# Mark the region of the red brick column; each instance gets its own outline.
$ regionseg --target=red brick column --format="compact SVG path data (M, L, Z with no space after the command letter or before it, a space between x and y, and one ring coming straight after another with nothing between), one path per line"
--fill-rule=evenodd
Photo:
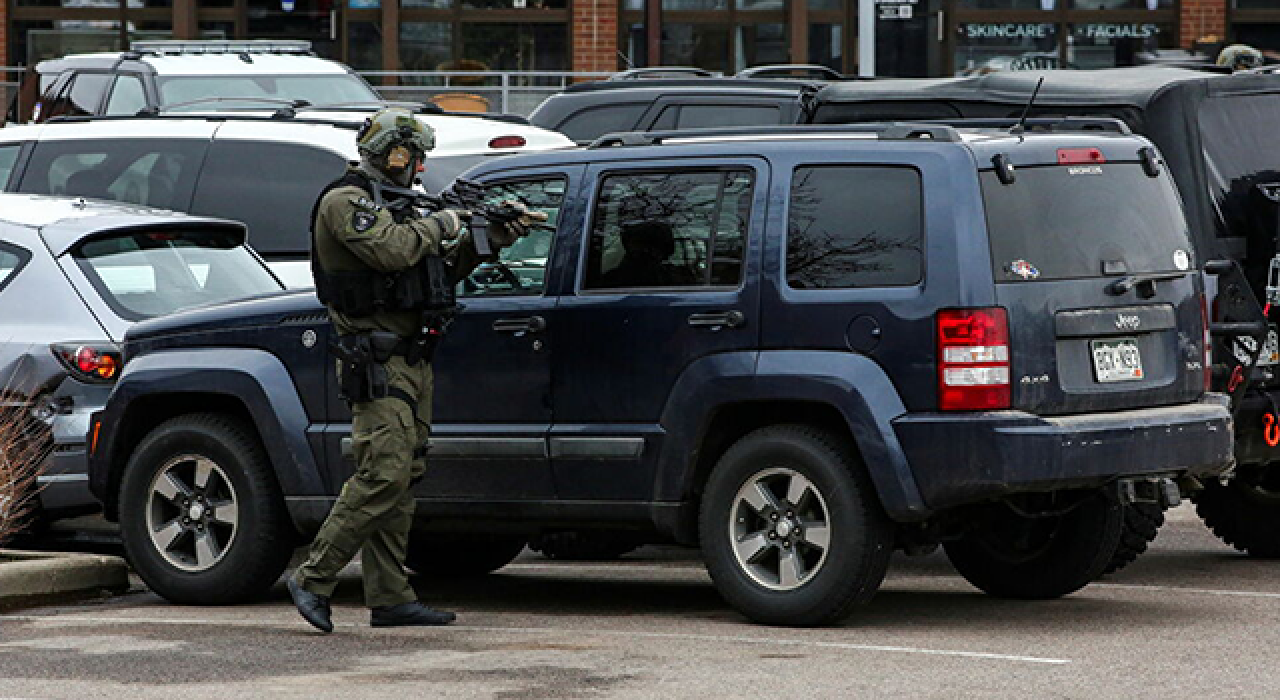
M8 51L8 21L9 21L7 8L9 3L0 1L0 65L10 65L11 61Z
M618 0L572 0L572 24L571 28L572 70L580 72L610 72L618 70Z
M1181 47L1190 48L1196 41L1212 37L1221 42L1226 36L1226 7L1228 0L1180 0L1180 29Z

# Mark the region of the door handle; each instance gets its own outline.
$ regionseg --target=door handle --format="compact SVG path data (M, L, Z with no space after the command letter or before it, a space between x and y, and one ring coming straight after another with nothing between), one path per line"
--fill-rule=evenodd
M693 327L718 329L723 327L734 328L742 327L746 322L746 317L741 311L734 310L725 312L694 313L688 317L688 324Z
M535 315L527 318L512 318L495 320L492 325L493 331L517 334L528 333L536 333L545 330L546 326L546 321L543 317Z

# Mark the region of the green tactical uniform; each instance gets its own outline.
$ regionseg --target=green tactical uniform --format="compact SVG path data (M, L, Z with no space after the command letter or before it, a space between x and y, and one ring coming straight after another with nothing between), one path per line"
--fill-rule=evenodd
M425 471L425 461L419 448L428 442L434 374L426 360L410 365L403 355L394 355L385 364L390 389L399 394L352 405L352 427L356 472L344 486L334 508L313 543L308 561L297 572L297 580L306 591L327 597L333 593L338 574L360 549L362 556L366 600L368 607L390 606L417 600L402 568L415 506L409 485ZM369 270L394 273L412 267L426 255L442 255L450 266L452 285L471 273L481 261L466 233L448 248L444 241L457 232L458 221L447 212L421 217L411 206L396 214L371 200L371 193L353 184L332 188L318 203L315 222L315 253L318 264L327 272ZM356 319L331 307L328 312L339 336L369 331L386 331L406 339L415 335L421 326L421 313L414 311L387 311ZM374 168L357 169L365 177L393 185Z

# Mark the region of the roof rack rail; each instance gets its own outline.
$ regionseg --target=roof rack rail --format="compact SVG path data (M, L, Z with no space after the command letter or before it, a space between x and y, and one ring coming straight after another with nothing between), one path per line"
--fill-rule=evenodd
M204 113L183 113L157 114L144 110L132 115L61 115L50 118L46 123L80 123L126 121L138 119L181 121L179 120L219 122L234 121L279 123L285 120L293 120L297 115L289 115L290 108L286 108L270 115L223 113L214 114ZM354 121L319 118L308 116L297 118L297 123L324 125L342 129L355 130L360 129L360 124Z
M130 42L129 51L135 53L161 55L213 54L283 54L314 55L311 42L304 40L140 40Z
M946 124L911 122L893 122L844 125L776 125L712 128L643 132L624 132L607 134L598 138L587 147L591 149L661 145L669 140L706 139L752 136L766 137L823 134L857 134L874 135L880 140L931 140L947 142L959 142L962 138L956 129Z
M835 70L823 65L799 64L777 64L757 66L740 71L733 77L738 79L757 78L787 78L829 80L840 80L844 78L842 74Z
M624 80L650 79L692 77L721 77L721 74L695 67L667 66L663 67L650 67L630 69L613 74L607 80L613 81Z
M1030 131L1055 132L1110 132L1125 135L1131 135L1132 131L1125 122L1117 118L1095 117L1036 117L1026 119L1024 123ZM954 119L937 119L919 120L925 124L939 124L959 128L1007 130L1018 124L1020 120L1016 118L958 118Z

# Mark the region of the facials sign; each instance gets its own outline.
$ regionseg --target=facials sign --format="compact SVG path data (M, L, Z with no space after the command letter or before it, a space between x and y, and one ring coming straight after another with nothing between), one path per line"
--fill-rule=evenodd
M1160 32L1159 26L1154 24L1128 24L1093 23L1074 26L1073 33L1077 38L1095 40L1149 39L1157 36Z

